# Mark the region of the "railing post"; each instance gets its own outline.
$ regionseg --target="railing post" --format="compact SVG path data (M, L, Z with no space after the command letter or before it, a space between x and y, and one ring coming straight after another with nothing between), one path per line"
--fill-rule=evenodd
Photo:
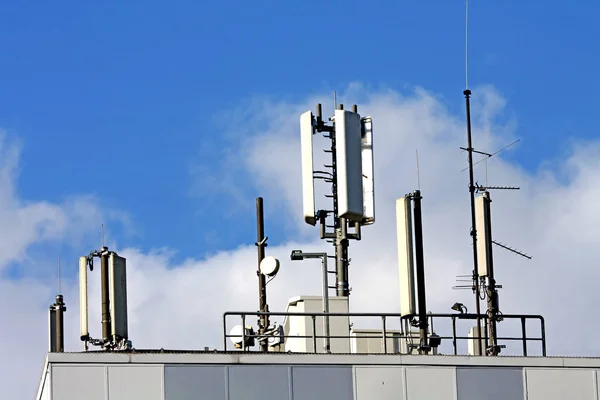
M242 347L243 351L246 351L246 342L245 325L245 321L246 319L245 314L243 314L241 315L242 321Z
M452 316L452 326L453 344L453 349L454 355L457 355L457 348L456 329L456 317Z
M312 322L313 340L313 347L314 353L317 353L317 343L316 324L316 316L314 315L312 315Z
M526 326L526 320L523 316L521 319L522 338L523 354L525 356L527 356L527 345Z
M387 354L387 340L386 321L386 317L384 316L382 316L382 346L384 354Z
M545 358L546 356L546 344L545 327L545 323L544 318L540 316L541 331L542 339L542 354Z

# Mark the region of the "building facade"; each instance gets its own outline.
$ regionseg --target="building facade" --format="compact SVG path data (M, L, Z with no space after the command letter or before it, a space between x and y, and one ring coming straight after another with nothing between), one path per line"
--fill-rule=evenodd
M80 353L48 353L36 400L258 400L353 400L474 400L478 399L499 400L596 400L600 398L598 379L600 358L437 356L399 355L368 355L257 353L181 352L137 351L130 353L86 352Z

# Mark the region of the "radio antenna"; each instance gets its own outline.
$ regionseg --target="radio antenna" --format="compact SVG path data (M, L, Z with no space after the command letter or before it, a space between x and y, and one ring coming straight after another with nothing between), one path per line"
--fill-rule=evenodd
M466 0L465 13L465 89L468 90L468 0Z
M61 294L61 278L60 261L60 254L58 257L58 294Z
M416 149L416 159L417 177L417 186L419 191L421 190L420 183L420 177L419 162L418 149Z

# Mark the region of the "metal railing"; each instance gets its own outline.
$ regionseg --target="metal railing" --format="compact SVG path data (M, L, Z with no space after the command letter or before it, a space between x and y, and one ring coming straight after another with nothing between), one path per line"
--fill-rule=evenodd
M224 350L228 351L228 338L242 338L241 343L246 343L248 339L265 340L274 336L270 334L248 333L243 328L241 334L230 334L227 328L227 317L235 316L241 319L241 326L246 327L247 317L256 317L268 315L274 317L306 317L311 319L312 326L311 335L302 335L284 336L282 345L289 339L312 339L312 353L318 353L318 339L323 339L327 342L332 339L381 339L381 354L404 354L397 352L388 353L388 339L397 339L411 341L415 339L414 332L409 330L414 316L403 316L393 313L316 313L264 312L230 311L223 314L223 340ZM516 320L520 321L521 336L497 336L498 343L521 341L522 356L528 356L528 342L541 342L541 355L546 357L545 319L540 315L518 314L501 314L501 320ZM328 317L367 318L379 318L381 322L381 330L379 335L363 335L351 333L350 326L348 335L317 335L317 318L330 318ZM486 333L470 336L457 336L457 321L464 321L480 319L485 322L485 328L487 328L488 316L484 314L451 313L453 314L430 313L427 315L429 324L429 333L434 332L434 326L438 324L436 320L450 320L451 326L451 335L435 335L443 343L451 339L452 347L452 354L458 355L458 340L475 341L479 340L484 342L486 348L488 344L487 329L483 329ZM527 322L532 320L539 322L540 336L532 337L527 336ZM400 337L388 328L389 321L400 321ZM242 346L243 351L249 351L246 346ZM329 349L329 345L327 344L322 348ZM368 328L371 332L376 329Z

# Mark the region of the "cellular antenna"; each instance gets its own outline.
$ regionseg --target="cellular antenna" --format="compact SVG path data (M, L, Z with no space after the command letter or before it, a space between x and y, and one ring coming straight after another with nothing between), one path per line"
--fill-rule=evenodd
M374 196L373 139L372 118L358 115L358 107L354 104L350 110L344 110L344 104L337 104L337 95L334 90L334 102L335 106L334 116L329 119L334 125L327 125L323 119L321 103L316 106L316 119L310 110L300 116L302 165L303 209L305 222L314 226L319 222L320 228L320 237L333 244L335 249L336 269L336 296L348 297L350 293L348 274L349 259L348 252L349 240L361 240L361 227L375 223ZM315 170L313 155L313 134L323 133L324 137L330 140L331 146L323 151L331 155L331 162L323 166L325 170ZM314 180L322 180L331 185L331 193L324 196L332 201L332 208L315 211ZM354 227L354 232L349 232L350 227Z

